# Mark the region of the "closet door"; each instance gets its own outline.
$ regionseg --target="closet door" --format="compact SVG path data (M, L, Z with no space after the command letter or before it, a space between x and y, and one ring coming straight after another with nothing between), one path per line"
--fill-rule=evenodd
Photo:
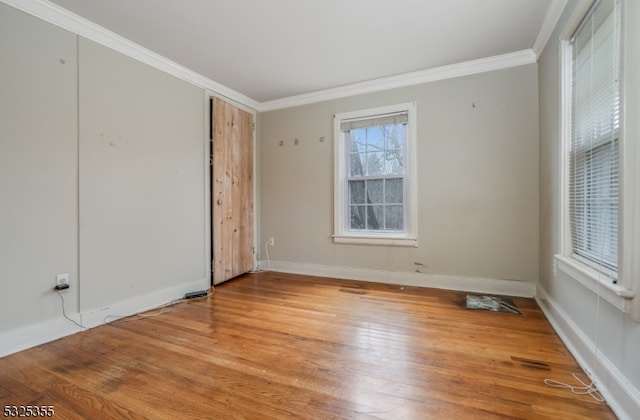
M254 250L253 235L253 115L217 98L213 98L212 115L213 126L212 173L212 224L213 282L217 284L252 270Z

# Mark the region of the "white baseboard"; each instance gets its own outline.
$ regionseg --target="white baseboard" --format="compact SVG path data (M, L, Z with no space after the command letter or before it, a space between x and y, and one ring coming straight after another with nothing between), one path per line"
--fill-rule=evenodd
M0 333L0 357L2 357L48 342L82 331L81 329L65 318L59 317L42 323L31 325L6 332ZM79 316L69 316L77 322L79 322Z
M202 279L196 281L169 288L156 291L146 295L137 297L102 308L85 312L81 314L82 325L89 328L105 324L122 317L129 316L161 306L176 299L184 297L185 293L197 290L201 290L209 288L210 279Z
M426 287L470 292L475 293L493 294L522 297L535 297L536 283L519 281L439 275L413 272L394 272L379 270L338 266L329 266L316 264L298 263L278 261L271 261L270 266L271 271L320 276L334 278L339 278L411 286ZM267 267L266 263L262 261L260 266Z
M183 297L185 293L196 290L201 290L209 288L209 279L201 279L192 282L156 291L143 296L136 297L125 301L116 303L111 306L78 314L67 314L70 318L87 328L92 328L112 321L122 316L128 316L161 306L173 300ZM39 323L0 333L0 357L14 353L70 335L83 331L82 329L63 317L59 317Z
M547 318L564 343L583 369L592 379L610 407L620 419L637 419L637 415L640 411L640 392L610 360L601 352L595 352L595 345L588 337L549 295L542 287L538 286L536 300Z

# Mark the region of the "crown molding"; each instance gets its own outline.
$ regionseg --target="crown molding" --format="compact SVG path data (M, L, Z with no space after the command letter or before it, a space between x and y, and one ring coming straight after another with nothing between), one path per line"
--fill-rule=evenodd
M535 63L538 59L532 49L474 60L400 75L376 79L368 81L289 97L272 101L262 102L258 110L263 112L292 107L341 98L391 89L448 79L502 69Z
M535 42L534 49L530 49L449 65L332 88L260 103L253 99L170 60L65 9L47 0L0 0L4 3L50 23L105 46L213 93L260 112L269 111L386 90L486 72L535 63L539 54L548 40L568 0L553 0L548 10L542 27Z
M207 89L217 94L253 109L257 109L261 106L259 102L195 72L133 42L110 31L59 6L47 0L0 0L1 2L83 37L103 45L203 89Z
M547 44L569 0L552 0L548 8L544 19L532 49L536 56L539 58Z

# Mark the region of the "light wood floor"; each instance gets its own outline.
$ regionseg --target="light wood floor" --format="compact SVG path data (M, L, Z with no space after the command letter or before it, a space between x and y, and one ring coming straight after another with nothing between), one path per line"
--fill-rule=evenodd
M178 304L171 312L152 318L119 321L0 359L0 400L5 405L53 405L57 418L150 418L157 419L218 418L346 418L433 419L554 418L615 419L607 404L595 402L591 397L545 386L545 377L572 383L574 371L585 377L532 299L513 299L524 315L465 310L465 293L273 273L248 274L219 286L210 298Z

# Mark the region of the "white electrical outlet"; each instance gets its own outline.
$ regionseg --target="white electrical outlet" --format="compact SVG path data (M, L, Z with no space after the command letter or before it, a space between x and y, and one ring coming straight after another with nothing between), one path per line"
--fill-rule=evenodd
M56 286L67 285L68 287L69 283L69 274L67 273L63 273L65 274L60 274L56 275Z
M274 237L269 237L267 244L270 246L274 246L275 244L275 242Z

